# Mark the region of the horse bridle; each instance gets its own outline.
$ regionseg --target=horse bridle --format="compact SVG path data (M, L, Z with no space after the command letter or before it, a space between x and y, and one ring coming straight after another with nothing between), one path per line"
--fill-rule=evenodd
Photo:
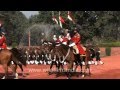
M69 48L66 55L63 60L63 63L65 61L68 56L70 52L70 48Z

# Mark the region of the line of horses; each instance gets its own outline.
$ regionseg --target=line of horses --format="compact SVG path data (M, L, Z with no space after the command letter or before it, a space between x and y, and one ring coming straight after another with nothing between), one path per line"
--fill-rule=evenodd
M22 72L23 72L23 68L22 65L26 66L28 61L33 60L35 60L37 62L42 62L47 61L45 62L50 62L50 68L49 75L52 74L52 68L55 63L56 66L56 71L57 69L56 77L60 76L59 75L59 71L60 73L61 71L65 73L68 79L70 79L72 76L74 72L76 72L77 67L80 66L81 68L80 74L78 76L81 74L83 78L87 73L88 70L88 75L92 74L91 73L90 69L90 65L91 64L87 63L93 59L95 55L91 48L94 48L90 45L87 45L86 48L86 54L84 55L75 54L74 52L74 48L63 44L57 44L49 42L44 42L43 44L37 47L33 48L25 48L21 47L17 48L14 48L10 50L1 50L0 53L0 63L2 64L5 71L5 76L2 78L7 78L8 74L8 67L11 67L12 70L14 75L15 75L15 78L18 78L18 75L16 71L17 67L17 65L19 66ZM64 66L64 62L68 63L67 64L67 69L65 70ZM83 70L83 63L82 65L83 59L85 62L85 66ZM15 63L13 64L11 64L11 61ZM73 68L74 66L74 62L75 64L75 68Z

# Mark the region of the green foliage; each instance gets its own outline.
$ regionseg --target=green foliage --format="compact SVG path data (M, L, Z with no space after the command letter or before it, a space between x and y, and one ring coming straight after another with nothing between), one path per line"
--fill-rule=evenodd
M24 32L28 26L29 25L29 21L28 20L22 12L18 11L0 11L0 14L4 16L0 18L4 18L4 25L3 25L5 29L7 41L7 45L10 46L8 45L12 45L12 43L16 42L18 45L20 41Z
M93 40L94 42L101 43L101 41L105 41L107 40L112 41L116 41L120 40L120 23L119 25L120 21L120 15L119 17L120 11L71 11L71 13L73 17L74 21L75 19L76 24L74 24L69 20L67 18L67 11L61 11L61 15L64 19L67 24L63 24L63 27L72 30L73 30L75 26L76 27L78 28L80 35L81 33L82 42L85 43L89 38L92 41ZM39 11L39 14L34 16L30 18L30 22L38 23L42 23L42 22L51 24L55 24L52 20L52 12L50 11ZM59 16L58 11L54 11L54 15L56 16L57 20L59 20L58 17ZM95 36L97 41L94 40L93 39L94 38Z
M110 56L111 54L111 47L106 47L105 52L106 52L106 56Z
M67 24L63 24L63 27L72 30L75 28L73 27L77 27L81 36L82 41L80 42L84 43L88 40L92 41L95 43L100 43L103 41L105 41L106 42L99 45L103 46L111 46L109 47L116 46L120 46L119 43L114 42L115 41L120 41L120 11L71 11L72 16L76 23L77 24L73 24L69 19L68 21L67 15L67 11L61 11L61 15L64 19L66 23ZM22 12L18 11L0 11L0 16L5 18L4 21L5 21L4 26L5 29L7 34L6 35L8 44L15 42L18 44L23 36L23 34L26 30L29 27L35 24L46 24L55 25L55 24L52 19L52 11L39 11L39 13L38 15L34 15L29 18L29 21ZM59 15L58 11L54 11L54 15L55 15L57 20L59 21ZM55 32L56 29L52 31L56 33L57 34L61 33L58 30ZM108 41L114 43L105 43L108 42Z
M120 47L120 42L110 42L106 43L104 43L98 44L102 47Z
M12 42L12 48L16 48L18 45L18 44L14 42L13 44Z

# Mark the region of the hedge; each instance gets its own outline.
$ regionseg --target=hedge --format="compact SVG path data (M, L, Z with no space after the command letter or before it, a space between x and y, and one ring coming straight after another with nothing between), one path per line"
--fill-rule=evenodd
M120 42L111 42L107 43L102 43L98 45L101 47L120 47Z
M111 56L111 47L106 47L105 52L106 52L106 56Z

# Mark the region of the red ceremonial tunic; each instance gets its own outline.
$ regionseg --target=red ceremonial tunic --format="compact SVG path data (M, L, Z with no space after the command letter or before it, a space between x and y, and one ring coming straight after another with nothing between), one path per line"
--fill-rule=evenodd
M62 42L68 42L68 39L64 37Z
M78 33L72 37L71 40L76 44L80 54L85 54L85 52L81 45L80 44L80 39L81 39L79 34Z
M2 46L1 47L1 48L6 49L7 49L7 46L4 42Z
M6 42L6 38L3 36L0 40L0 48L5 49L7 48Z

